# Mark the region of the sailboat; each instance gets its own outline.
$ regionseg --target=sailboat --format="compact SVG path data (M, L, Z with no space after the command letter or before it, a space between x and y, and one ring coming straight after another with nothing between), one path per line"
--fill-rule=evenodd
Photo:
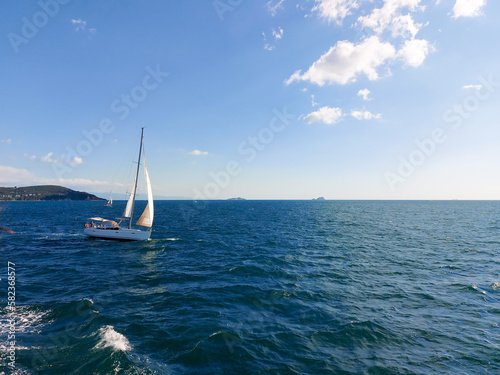
M110 196L108 201L107 202L104 206L107 207L112 207L112 203L113 203L111 192L110 191Z
M154 208L152 190L146 163L144 149L144 128L142 128L141 135L141 139L137 164L137 169L134 184L124 212L118 223L114 220L110 220L99 217L90 217L85 225L84 232L87 236L106 239L136 241L142 241L149 240L151 234L154 214ZM143 157L143 166L146 185L147 195L148 202L142 214L136 223L136 225L148 228L143 230L132 228L132 221L136 196L137 187L139 175L139 171L141 164L141 153ZM125 227L120 224L123 222L127 225Z

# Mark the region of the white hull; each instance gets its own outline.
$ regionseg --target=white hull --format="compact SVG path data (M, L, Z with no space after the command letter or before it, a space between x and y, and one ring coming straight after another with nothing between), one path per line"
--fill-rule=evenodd
M149 240L152 231L143 231L136 229L131 229L120 227L117 229L112 229L98 228L93 227L84 229L84 234L90 237L100 238L105 239L120 240L129 241L142 241Z
M118 223L116 221L105 219L101 217L91 217L85 225L84 234L91 237L114 240L135 241L148 241L151 235L151 229L147 230L131 229L139 174L139 170L141 163L141 151L144 155L144 160L143 165L148 201L146 206L136 225L147 228L152 228L154 215L154 207L153 196L143 148L144 142L144 128L142 128L138 159L137 160L137 168L132 191L128 200L123 214ZM111 191L110 198L105 206L111 207L112 203ZM128 223L127 227L121 227L120 224L123 220Z

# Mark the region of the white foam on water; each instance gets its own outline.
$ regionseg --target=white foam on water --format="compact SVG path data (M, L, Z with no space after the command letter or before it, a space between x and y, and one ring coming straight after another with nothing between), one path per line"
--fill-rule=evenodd
M0 335L3 335L12 330L10 319L14 319L15 332L20 333L40 333L42 327L53 322L51 321L42 323L42 318L50 312L37 309L31 309L30 306L16 306L14 312L11 312L4 308L4 313L0 317Z
M486 291L485 291L481 289L475 285L473 283L472 288L474 289L481 293L486 295L487 294Z
M493 288L491 289L498 290L500 289L500 282L496 282L494 283L493 283L491 287Z
M28 375L30 374L27 370L21 369L15 369L9 374L14 375ZM5 373L0 373L0 375L2 375Z
M99 335L101 339L98 344L93 349L101 349L109 347L113 348L116 351L124 351L122 352L131 351L132 347L127 338L123 335L115 331L113 326L106 326L99 329Z

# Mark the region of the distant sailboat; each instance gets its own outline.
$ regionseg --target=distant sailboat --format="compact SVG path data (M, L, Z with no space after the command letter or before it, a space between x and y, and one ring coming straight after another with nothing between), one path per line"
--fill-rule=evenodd
M113 203L111 192L110 191L110 196L108 201L107 202L104 206L107 207L112 207L112 203Z
M141 134L141 138L136 175L132 190L124 212L118 223L116 221L104 219L100 217L89 218L85 225L84 234L90 237L119 240L148 240L151 234L154 214L154 206L151 185L145 159L144 146L144 128L142 128ZM150 229L142 230L132 228L132 220L136 196L137 186L141 161L141 152L144 160L144 170L147 194L148 202L142 214L136 224L137 225L145 227ZM123 221L128 222L128 226L119 226Z

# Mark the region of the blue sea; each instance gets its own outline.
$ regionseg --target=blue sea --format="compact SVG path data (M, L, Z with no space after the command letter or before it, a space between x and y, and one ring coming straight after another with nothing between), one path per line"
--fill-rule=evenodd
M103 202L1 202L0 225L14 230L16 234L0 233L0 374L454 374L500 374L500 201L155 201L154 234L149 242L117 242L86 238L82 232L88 216L119 217L126 203L118 200L111 209L103 207ZM15 265L15 310L8 310L8 262ZM14 330L15 363L11 362L8 336Z

